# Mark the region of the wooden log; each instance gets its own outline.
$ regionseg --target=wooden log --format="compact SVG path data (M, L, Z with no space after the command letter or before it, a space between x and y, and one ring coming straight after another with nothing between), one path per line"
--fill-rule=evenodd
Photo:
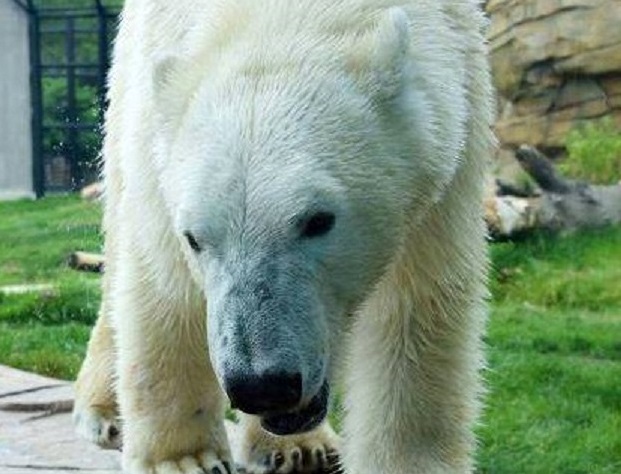
M99 254L77 251L68 256L67 261L68 266L76 270L92 272L98 273L102 273L104 268L104 257Z
M523 145L516 151L516 158L522 167L535 181L541 189L540 195L530 197L507 195L507 186L502 187L500 195L487 197L485 204L486 219L492 238L499 239L511 238L538 229L559 232L572 232L578 229L594 228L621 223L621 183L607 186L597 185L566 179L558 174L550 160L533 147Z
M551 160L550 160L535 148L527 145L521 145L515 153L515 157L520 165L535 181L543 191L560 194L567 194L571 192L573 188L573 182L562 177L557 173Z
M103 193L103 182L96 182L90 184L86 186L80 191L80 195L82 199L86 200L93 201L100 199Z

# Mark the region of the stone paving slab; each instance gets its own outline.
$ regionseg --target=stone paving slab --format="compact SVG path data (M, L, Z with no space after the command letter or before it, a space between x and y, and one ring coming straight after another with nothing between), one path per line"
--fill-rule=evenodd
M102 449L82 439L75 434L70 414L67 410L51 414L49 409L52 405L59 406L72 404L73 398L73 388L70 382L53 379L0 365L0 406L6 408L9 403L15 408L8 411L0 408L0 474L121 474L120 452ZM235 423L225 421L233 459L239 459L241 444L241 432Z
M49 406L55 403L66 403L74 398L71 383L24 372L0 365L0 404L17 404L30 411L0 411L0 474L120 474L120 453L103 450L81 439L74 433L70 413L49 414L39 408L43 405Z
M74 433L70 412L50 413L49 408L53 405L59 406L71 404L73 400L73 388L70 382L53 379L0 365L0 405L5 406L18 404L18 410L5 411L0 409L0 474L121 474L120 461L120 453L116 451L104 450L82 439ZM240 434L235 424L226 422L227 432L234 457L239 453L240 443Z

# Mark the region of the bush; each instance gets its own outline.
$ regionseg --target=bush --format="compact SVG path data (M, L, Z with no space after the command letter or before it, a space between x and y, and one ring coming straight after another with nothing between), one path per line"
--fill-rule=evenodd
M568 156L559 166L560 171L570 177L598 184L613 184L621 180L621 132L609 117L601 120L589 123L570 132L566 141Z

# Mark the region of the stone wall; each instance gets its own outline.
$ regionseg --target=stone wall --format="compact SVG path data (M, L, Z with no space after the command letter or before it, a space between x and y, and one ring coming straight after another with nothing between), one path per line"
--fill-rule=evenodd
M500 96L499 115L496 128L501 144L506 148L512 148L523 143L536 146L553 155L562 150L566 133L578 124L605 116L611 116L621 128L621 0L489 0L485 5L491 20L489 35L492 65L495 83Z

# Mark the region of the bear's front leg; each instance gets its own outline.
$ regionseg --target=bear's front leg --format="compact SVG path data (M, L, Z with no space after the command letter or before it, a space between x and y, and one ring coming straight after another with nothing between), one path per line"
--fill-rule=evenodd
M206 340L204 301L192 288L189 278L175 273L174 292L164 291L150 269L141 267L133 256L126 254L114 294L115 307L113 311L118 338L118 395L123 425L123 469L130 474L226 474L234 471L223 423L223 397L209 361Z
M119 449L122 441L118 412L118 407L114 390L115 382L115 363L116 351L114 345L114 336L105 300L103 301L99 317L91 335L86 356L79 373L75 386L75 400L73 414L73 418L76 430L81 436L105 449Z
M476 443L473 431L479 411L482 388L480 372L484 365L481 339L486 319L486 251L482 219L440 208L431 211L428 219L408 241L412 243L397 259L356 322L353 333L345 422L344 465L348 474L465 474L474 470L473 455ZM454 199L464 199L457 191Z
M458 328L445 321L429 322L440 326L434 329L417 324L415 320L379 324L380 318L368 319L357 327L354 335L356 339L350 379L345 427L345 444L343 459L347 474L464 474L473 472L473 454L476 442L472 431L479 410L480 382L478 372L483 364L477 332L472 326L481 326L481 322ZM473 310L469 317L483 319L480 311ZM410 333L420 331L417 338Z

